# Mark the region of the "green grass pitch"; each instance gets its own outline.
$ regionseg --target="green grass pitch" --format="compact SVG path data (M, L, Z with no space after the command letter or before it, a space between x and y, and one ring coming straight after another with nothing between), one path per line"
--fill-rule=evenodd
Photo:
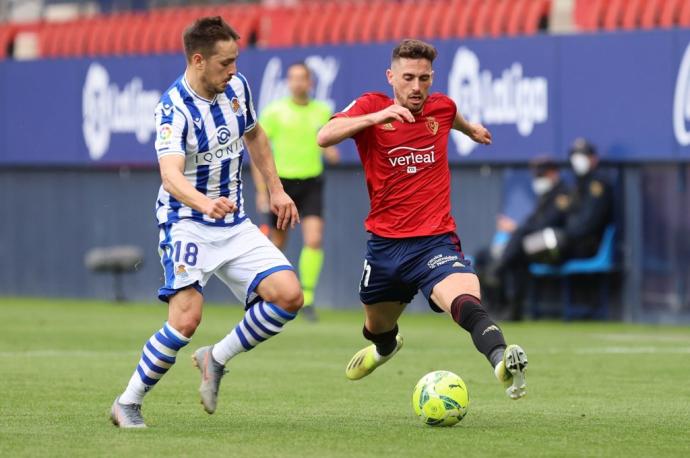
M447 318L430 314L404 314L400 326L407 343L397 356L366 379L353 383L344 378L344 368L351 355L366 343L361 336L362 311L323 311L317 325L297 319L280 335L232 361L222 385L218 411L210 416L204 413L197 396L199 376L188 358L196 347L217 341L243 316L240 307L207 306L201 326L190 345L181 351L176 365L147 397L143 411L150 428L142 431L120 431L110 424L107 413L115 396L123 389L138 359L143 342L165 321L166 308L149 304L115 305L104 302L0 298L0 457L32 456L191 456L311 457L566 456L685 456L690 448L690 364L690 329L614 324L568 324L549 322L503 325L508 341L522 344L529 356L528 397L517 402L507 399L484 358L473 349L470 337ZM425 427L413 414L410 395L417 380L429 370L448 369L463 376L470 393L469 415L455 428Z

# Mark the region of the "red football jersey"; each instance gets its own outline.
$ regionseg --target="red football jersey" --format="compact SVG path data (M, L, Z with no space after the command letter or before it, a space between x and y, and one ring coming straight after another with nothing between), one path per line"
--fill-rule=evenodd
M450 173L447 154L448 139L457 111L455 103L448 97L438 92L428 97L421 112L415 116L415 123L397 122L377 125L364 129L353 136L364 168L371 205L370 212L365 221L366 230L382 237L399 238L436 235L457 230L451 213L450 190ZM342 112L338 113L334 117L354 117L380 111L395 102L383 93L365 93Z

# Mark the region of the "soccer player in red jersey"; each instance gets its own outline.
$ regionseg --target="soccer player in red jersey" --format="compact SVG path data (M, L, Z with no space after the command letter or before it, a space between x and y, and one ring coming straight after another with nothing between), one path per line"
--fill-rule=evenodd
M454 321L471 334L475 346L492 364L496 377L505 384L508 396L514 400L524 396L527 359L524 350L516 345L506 345L502 332L481 305L479 280L462 252L451 211L450 194L450 173L447 154L448 139L451 129L459 130L477 143L491 144L491 134L483 125L465 121L451 98L439 93L428 94L433 78L432 64L438 52L433 46L418 40L406 39L393 50L391 66L385 74L393 90L393 99L382 93L365 93L332 119L319 131L318 142L321 147L328 147L348 138L354 138L364 169L372 208L364 224L370 234L360 288L360 298L363 303L366 317L363 332L365 338L374 343L355 354L346 368L346 376L353 381L362 378L387 361L401 348L403 341L396 322L407 304L420 289L434 311L448 313Z

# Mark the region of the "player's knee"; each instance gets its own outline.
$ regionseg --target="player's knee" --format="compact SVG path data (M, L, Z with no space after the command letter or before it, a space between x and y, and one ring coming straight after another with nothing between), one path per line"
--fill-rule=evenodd
M282 309L290 313L297 313L303 305L304 301L303 293L299 285L283 288L271 302L273 303Z
M201 322L201 313L191 313L185 313L178 316L174 319L174 323L171 323L175 329L185 336L188 337L192 337Z

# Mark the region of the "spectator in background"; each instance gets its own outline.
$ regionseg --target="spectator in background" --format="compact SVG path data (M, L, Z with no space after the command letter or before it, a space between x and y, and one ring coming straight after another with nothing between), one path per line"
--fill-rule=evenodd
M588 258L596 254L606 227L613 222L613 197L612 186L605 174L599 168L599 157L594 146L582 138L578 138L569 151L569 160L577 179L576 186L568 200L565 219L562 224L554 224L525 238L523 245L524 250L533 257L541 257L543 262L559 263L575 258Z
M537 258L527 254L523 249L523 241L528 235L552 226L562 226L565 222L567 210L570 204L569 191L560 174L558 164L548 157L539 157L530 164L533 172L532 188L538 200L535 208L523 224L518 226L511 220L501 215L497 220L497 232L490 247L478 252L476 266L482 277L485 297L495 305L503 303L506 307L506 319L522 320L523 303L529 278L528 265Z
M312 79L310 70L305 63L297 63L290 66L287 71L287 83L290 95L269 105L260 116L260 121L272 145L278 174L286 191L293 198L301 215L303 246L299 259L299 274L304 294L304 307L301 314L312 321L317 320L314 308L314 294L323 263L322 239L324 222L322 217L323 207L322 197L324 184L322 154L329 163L334 164L339 161L338 150L333 146L321 149L316 142L317 131L328 122L332 113L330 109L325 103L311 99ZM257 191L257 206L260 213L268 213L268 194L260 174L253 173ZM271 213L272 221L270 236L272 241L279 249L284 249L287 241L287 232L276 227L277 218Z

